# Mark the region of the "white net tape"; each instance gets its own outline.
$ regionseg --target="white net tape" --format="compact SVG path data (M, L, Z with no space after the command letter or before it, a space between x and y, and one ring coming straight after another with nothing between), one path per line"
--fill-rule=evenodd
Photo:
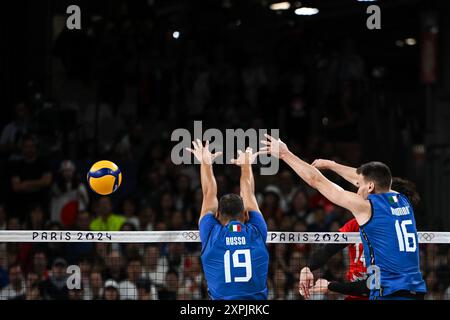
M188 242L200 242L199 232L194 230L184 231L122 231L114 232L74 231L28 230L9 230L7 231L0 231L0 243L5 242L96 242L129 243ZM359 233L325 232L268 232L267 243L356 243L361 242ZM450 243L450 232L440 232L427 231L418 233L419 239L419 243L425 243L446 244Z

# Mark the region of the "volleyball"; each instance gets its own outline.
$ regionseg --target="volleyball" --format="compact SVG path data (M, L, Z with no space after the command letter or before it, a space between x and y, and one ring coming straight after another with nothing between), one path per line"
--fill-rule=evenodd
M106 160L101 160L92 165L87 175L87 180L88 184L93 191L101 195L108 195L114 192L118 189L121 184L122 180L122 175L120 170L118 166L114 163Z

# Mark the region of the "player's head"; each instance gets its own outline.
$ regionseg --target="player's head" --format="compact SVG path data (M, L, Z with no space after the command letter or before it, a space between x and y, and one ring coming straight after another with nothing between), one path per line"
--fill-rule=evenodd
M244 210L244 206L242 198L236 194L226 194L221 197L219 201L218 208L218 213L221 218L225 220L232 220L244 217L243 216Z
M370 162L360 166L356 171L359 176L358 183L358 195L362 196L366 200L369 194L380 193L388 192L391 188L392 178L391 172L389 168L386 164L379 162Z
M396 191L406 196L411 204L414 206L416 206L420 203L421 199L416 189L416 185L412 182L408 180L397 177L393 177L392 180L392 187L391 185L392 190Z

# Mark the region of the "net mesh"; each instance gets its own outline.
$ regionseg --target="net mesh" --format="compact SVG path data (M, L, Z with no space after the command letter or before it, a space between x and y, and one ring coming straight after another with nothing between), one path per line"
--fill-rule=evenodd
M0 231L0 299L53 300L153 300L190 299L195 300L208 299L207 286L203 272L200 257L201 246L197 231L133 232L30 231ZM270 255L269 274L268 279L269 299L279 299L283 300L302 299L298 292L299 271L301 266L307 265L309 257L321 246L337 243L349 243L348 247L331 258L324 267L314 272L315 279L322 278L332 281L346 281L350 261L348 252L352 246L359 243L359 235L355 233L317 233L269 232L267 242ZM431 300L450 299L450 233L434 232L419 232L421 268L429 290L425 298ZM344 299L343 295L329 292L312 294L311 299L315 300Z

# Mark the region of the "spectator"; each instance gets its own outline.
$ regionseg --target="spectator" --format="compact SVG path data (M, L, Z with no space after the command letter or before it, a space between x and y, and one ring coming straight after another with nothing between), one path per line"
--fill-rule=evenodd
M124 200L122 205L122 209L123 215L126 219L126 222L133 224L136 230L139 229L140 223L139 224L139 219L136 214L137 210L137 207L136 202L133 198L129 197Z
M53 300L64 300L68 299L68 289L66 281L67 281L67 272L66 274L67 263L65 259L61 258L56 258L52 265L51 273L49 277L46 281L42 282L41 289L43 293L44 299Z
M283 170L279 175L279 181L278 185L280 186L280 205L283 211L288 211L289 207L288 208L288 204L292 203L292 199L293 199L295 195L297 195L299 191L295 184L293 175L292 175L291 171L285 170Z
M276 186L270 185L265 188L263 202L261 208L261 212L264 212L265 216L269 217L274 218L277 223L280 223L283 216L283 211L280 206L280 196L281 192Z
M33 259L33 265L32 272L36 275L37 279L36 280L40 282L46 281L49 277L49 272L47 268L47 257L44 251L42 250L37 250L34 252Z
M92 262L88 255L84 255L78 258L78 265L80 269L81 275L81 283L83 290L83 295L82 300L92 300L93 295L90 283L90 276L92 273Z
M8 219L7 226L7 230L21 230L23 229L19 219L18 217L11 217Z
M117 282L114 280L108 280L105 282L103 299L106 300L120 300L121 297L120 296L119 288Z
M67 259L70 263L74 263L74 257L67 252L66 249L67 248L71 249L72 245L64 242L58 242L54 241L43 244L42 247L46 252L48 261L54 261L56 258L67 257ZM62 229L60 224L56 222L48 222L44 229L54 231L61 231Z
M138 300L155 300L158 298L156 288L150 281L142 279L139 279L136 285L138 294Z
M42 293L40 289L38 275L32 272L29 272L27 276L26 283L26 300L42 300Z
M186 259L185 264L183 280L184 278L184 286L188 291L191 298L197 300L201 299L205 292L203 285L206 281L203 275L199 255L193 255Z
M175 209L177 210L184 211L188 209L193 200L193 194L191 190L190 181L189 177L185 174L181 174L178 178L176 188L176 192L174 196Z
M177 298L177 294L179 286L179 282L178 273L174 270L170 270L166 273L165 277L164 286L160 289L158 293L159 299L164 300L176 300Z
M297 219L301 219L305 221L309 218L310 213L310 209L308 205L308 199L307 194L302 190L300 190L295 193L292 200L291 205L289 212L289 215L294 217Z
M328 224L327 224L326 219L326 215L325 211L321 208L318 208L314 211L313 215L314 219L312 223L309 226L309 231L314 232L325 232L329 230Z
M89 293L85 292L85 300L99 300L103 298L103 287L102 276L100 272L92 272L89 277L89 285L90 291Z
M127 278L119 283L119 289L121 300L138 300L138 291L136 285L141 276L142 272L142 266L141 261L137 258L132 258L128 263L126 271L127 274Z
M14 213L23 221L26 213L26 209L33 203L39 203L44 209L48 208L48 193L52 180L52 176L48 163L38 157L37 152L36 144L34 140L31 136L26 136L22 142L22 149L23 159L12 162L11 167L11 187L13 194L11 201L14 205L15 210Z
M70 244L70 250L71 258L76 261L80 256L84 256L91 255L95 252L95 244L91 242L79 242ZM86 211L83 211L77 214L75 226L72 228L75 230L86 231L90 231L90 227L91 219L90 213ZM88 288L85 288L85 294L88 290Z
M61 163L59 171L56 177L51 190L52 195L51 202L51 217L52 221L59 221L65 228L72 227L75 223L78 212L82 212L87 209L89 202L89 196L85 185L81 183L76 173L76 169L74 164L71 160L66 160Z
M112 213L112 206L111 201L109 197L102 197L97 200L96 207L97 217L91 223L89 228L93 231L119 231L122 225L126 219L122 216Z
M133 231L137 231L136 228L135 224L128 222L124 222L121 227L120 230L121 231L128 231L126 232Z
M83 285L82 284L80 289L75 288L68 291L68 299L72 301L79 301L84 300L84 298L85 294Z
M183 264L185 257L186 253L184 249L184 244L180 243L173 242L168 244L167 249L167 257L169 268L174 270L178 272L182 272Z
M287 280L285 272L277 272L273 281L274 287L272 300L286 300L286 288Z
M127 276L125 271L123 268L124 261L123 260L122 254L117 250L112 250L109 254L106 259L106 268L102 277L105 279L109 279L114 280L118 283L126 279Z
M171 193L169 192L165 192L161 195L160 202L160 206L158 214L159 219L168 219L171 215L175 208L174 207L173 198Z
M158 286L162 286L164 284L165 276L168 270L168 262L165 256L161 256L160 251L157 245L149 245L145 250L144 254L143 263L143 273L142 277L149 280Z
M140 211L139 216L139 227L138 229L142 231L153 231L155 227L155 214L154 210L150 207L145 207Z
M181 211L176 211L171 215L170 224L169 222L170 228L170 230L184 230L186 227L184 221L184 217Z
M37 283L33 283L29 285L27 285L25 300L42 300L42 295L38 284Z
M26 219L26 223L25 228L28 230L44 230L45 219L45 215L42 207L39 203L35 203L30 206L30 209Z
M16 104L14 108L15 114L15 119L9 123L3 128L0 139L0 151L9 155L9 160L16 160L19 156L17 148L21 141L22 137L29 133L30 119L30 114L28 106L25 102L21 101Z
M22 271L22 269L19 264L14 264L9 267L9 284L0 291L0 300L21 300L25 299L26 295L26 285Z
M87 211L82 211L79 213L78 214L76 219L75 230L85 231L89 231L90 229L91 220L91 216L89 212Z
M425 279L427 287L427 292L426 299L429 300L439 300L441 299L441 295L439 294L440 290L439 289L439 285L436 274L434 271L432 271L425 275Z

